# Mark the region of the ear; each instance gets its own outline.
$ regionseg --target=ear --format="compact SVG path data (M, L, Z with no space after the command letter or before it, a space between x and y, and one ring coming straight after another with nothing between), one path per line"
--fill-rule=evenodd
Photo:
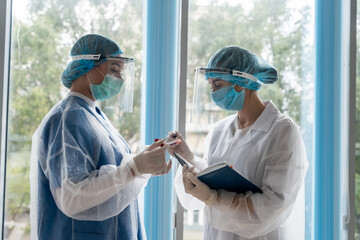
M100 64L91 69L87 74L88 78L89 78L91 83L95 85L101 84L102 83L105 76L101 69L99 69Z
M239 86L239 85L234 84L234 89L238 92L242 92L240 91L244 90L244 88Z

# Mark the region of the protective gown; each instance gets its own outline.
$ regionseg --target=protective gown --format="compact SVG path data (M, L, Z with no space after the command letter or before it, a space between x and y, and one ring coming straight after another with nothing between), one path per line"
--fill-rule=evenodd
M126 142L101 111L95 106L95 102L78 93L70 92L64 99L56 104L49 112L33 135L32 144L30 177L31 189L31 231L32 239L85 239L89 240L96 239L147 239L139 216L137 198L140 191L146 184L150 176L139 174L129 147Z
M239 130L237 114L228 117L216 123L205 139L204 159L194 158L194 164L199 170L218 162L227 161L245 177L262 189L263 194L249 192L242 194L220 190L218 198L214 205L205 206L204 213L204 240L236 240L251 239L264 240L270 239L274 240L283 239L299 240L304 239L305 217L304 179L308 166L308 162L305 149L298 126L290 118L280 113L274 104L270 101L264 101L266 108L251 127ZM184 208L192 210L202 208L204 204L184 191L180 168L177 173L174 184L179 199Z

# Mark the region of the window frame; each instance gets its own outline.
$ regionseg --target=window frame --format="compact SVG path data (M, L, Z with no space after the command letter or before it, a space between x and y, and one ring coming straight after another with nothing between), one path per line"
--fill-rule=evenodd
M6 172L6 158L7 140L8 118L8 106L9 98L8 100L9 86L9 77L10 55L11 37L10 33L11 29L11 0L5 0L0 2L0 90L1 94L0 101L0 222L1 226L0 229L0 233L1 239L3 239L4 233L4 214L5 194Z
M357 0L346 0L344 4L344 14L342 15L348 17L344 20L345 36L344 42L349 44L349 46L345 48L344 65L347 66L346 70L348 79L346 93L347 91L347 98L344 103L348 114L345 114L345 121L348 125L345 137L348 144L345 147L345 157L347 154L348 160L348 201L349 220L346 224L348 230L347 234L348 240L352 240L355 239L355 193L355 168L356 164L355 151L356 138L354 129L356 128L356 66L357 56L356 52L357 18Z
M355 114L356 110L355 106L356 84L356 30L357 0L348 0L343 3L343 13L349 13L342 16L346 16L345 23L345 33L349 38L343 42L349 46L343 46L345 53L343 56L345 68L343 69L347 72L346 101L348 106L345 112L347 113L344 120L347 125L346 131L343 136L347 139L347 143L344 147L344 155L348 161L349 206L350 220L347 224L347 231L348 239L354 239L355 227L355 180L355 132L351 130L355 128ZM4 218L4 205L5 193L6 171L6 156L8 109L9 66L10 60L11 38L10 32L11 30L11 0L5 0L0 2L0 90L1 94L0 101L0 194L0 221L1 225L0 234L3 240ZM186 91L187 55L188 31L188 22L189 0L181 0L181 22L180 26L179 75L179 83L177 119L178 130L185 133ZM176 226L176 239L183 239L183 209L177 200L177 212L175 218ZM324 204L323 208L328 208Z
M186 138L186 103L187 75L187 61L188 53L187 55L188 47L188 28L189 0L181 0L180 7L180 19L179 23L180 27L179 34L179 66L178 95L177 123L177 129L182 133L184 138ZM175 224L176 234L175 239L183 239L184 223L183 225L184 217L184 209L175 194L176 203Z

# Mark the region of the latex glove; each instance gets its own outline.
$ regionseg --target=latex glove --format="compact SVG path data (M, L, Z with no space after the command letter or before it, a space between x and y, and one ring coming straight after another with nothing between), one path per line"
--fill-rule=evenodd
M159 173L166 172L169 166L166 162L166 153L168 146L169 145L164 145L162 144L166 141L164 139L154 143L134 157L134 161L137 167L138 171L142 174L155 174ZM171 167L171 162L170 164L170 169Z
M156 176L168 174L171 169L172 165L172 161L171 158L167 164L167 167L163 170L159 172L153 174L151 175Z
M181 141L181 143L171 146L168 149L169 155L170 153L173 157L173 152L180 154L181 156L191 163L192 159L194 158L194 154L193 153L188 146L186 142L182 136L178 131L174 131L176 132L169 132L168 136L166 137L166 141L169 142L178 139L182 140Z
M194 167L188 168L188 166L184 164L183 169L183 181L185 192L192 195L202 201L206 203L204 204L210 205L215 203L218 197L218 194L216 190L214 190L210 189L207 185L199 180L196 176L194 171Z

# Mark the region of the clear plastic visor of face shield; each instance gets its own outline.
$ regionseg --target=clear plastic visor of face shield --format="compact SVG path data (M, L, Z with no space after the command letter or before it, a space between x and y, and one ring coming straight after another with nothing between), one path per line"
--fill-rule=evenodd
M103 63L107 64L108 71L102 73L104 77L108 74L116 78L121 79L123 83L119 93L116 95L106 100L100 102L102 108L105 112L110 111L114 113L119 111L126 112L133 112L134 82L134 76L135 62L134 58L129 57L117 56L102 56L99 54L97 55L83 55L73 56L73 60L78 60L82 59L89 60L97 60L105 59L107 60Z
M241 77L255 82L258 80L250 74L235 70L221 68L217 69L213 68L208 68L196 67L192 107L191 106L190 122L200 126L213 123L225 117L234 113L234 111L227 111L217 106L212 100L211 93L221 89L225 87L233 87L235 83L229 82L234 80L234 78Z
M190 116L190 123L195 125L201 128L205 128L215 122L226 116L228 112L222 109L215 104L212 99L211 92L216 89L211 87L215 84L218 89L233 84L225 81L218 77L226 74L230 74L230 71L226 70L218 69L208 69L204 68L196 67L195 74L195 78L192 104ZM213 74L216 78L211 78ZM213 85L209 83L214 81ZM201 129L205 131L209 129L207 129Z

